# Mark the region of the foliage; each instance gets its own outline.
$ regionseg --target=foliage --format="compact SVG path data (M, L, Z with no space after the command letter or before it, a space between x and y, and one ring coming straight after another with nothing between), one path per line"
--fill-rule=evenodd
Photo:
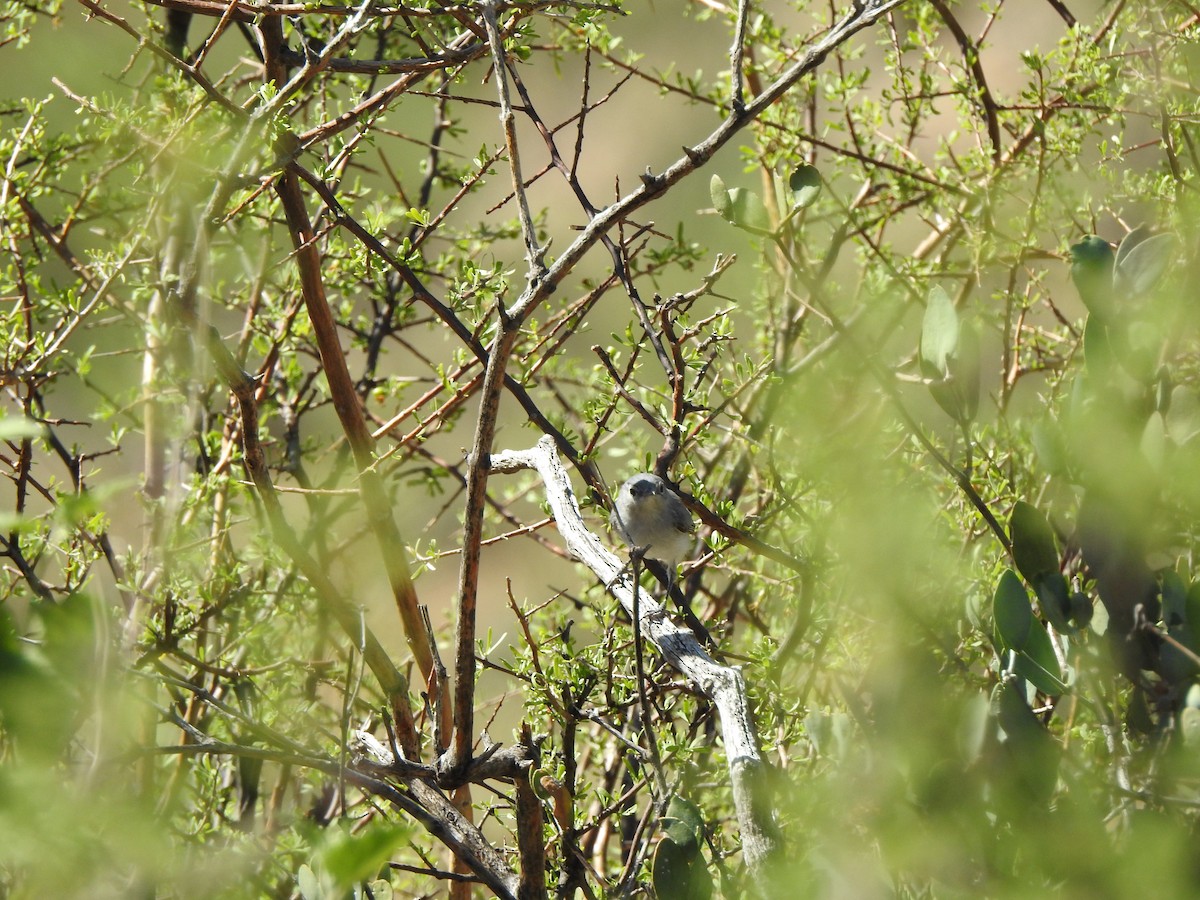
M1200 779L1200 457L1200 324L1189 289L1198 254L1195 14L1180 4L865 2L830 17L823 4L694 4L679 10L605 3L361 6L154 2L125 9L79 0L83 8L31 1L0 12L0 325L4 330L0 458L10 486L0 523L0 893L15 896L469 896L748 896L1194 896ZM591 528L603 536L609 486L644 468L671 476L698 522L702 544L681 578L686 619L745 680L764 766L735 754L711 693L619 610L595 571L566 562L540 480L489 470L489 455L547 437L570 470ZM738 777L748 773L770 852L755 860Z

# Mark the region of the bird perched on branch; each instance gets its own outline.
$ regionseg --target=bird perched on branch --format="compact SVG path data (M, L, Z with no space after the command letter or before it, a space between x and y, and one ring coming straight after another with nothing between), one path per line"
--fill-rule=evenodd
M610 524L622 541L647 558L662 562L668 570L668 594L676 581L678 565L691 556L694 545L695 523L679 496L659 477L651 473L641 473L627 480L618 491L610 518Z

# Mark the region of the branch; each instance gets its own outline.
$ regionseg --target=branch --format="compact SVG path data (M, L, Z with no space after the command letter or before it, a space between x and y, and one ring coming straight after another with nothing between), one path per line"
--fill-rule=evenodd
M503 129L514 193L518 202L519 219L525 246L529 279L538 280L544 268L544 251L538 244L522 176L514 115L509 91L507 62L496 18L495 3L486 3L483 8L483 16L492 53L493 65L501 109L500 118Z
M700 693L712 701L718 710L744 855L753 882L765 884L766 864L780 847L781 839L765 788L766 766L759 752L744 682L739 669L720 665L710 657L691 632L673 623L662 606L642 591L636 609L642 633L656 646L662 658L680 673ZM541 476L554 518L571 554L593 570L630 615L634 615L634 583L624 562L604 547L599 538L587 528L571 488L569 478L549 438L543 437L534 448L522 451L504 451L491 455L491 470L503 473L532 468Z
M374 468L374 441L368 427L339 341L335 322L327 300L313 230L295 172L289 168L276 185L296 250L295 256L306 306L318 345L321 362L335 407L358 468L360 493L371 528L380 546L390 584L408 645L427 684L433 669L433 663L418 607L417 596L406 557L407 546L396 523L382 478Z
M856 33L872 24L885 14L903 4L906 0L876 0L856 7L798 60L740 111L735 109L702 143L685 150L685 154L660 175L646 174L640 187L598 213L548 269L545 278L529 285L510 313L515 319L524 319L538 303L545 299L597 241L621 220L665 193L673 186L703 166L744 127L764 112L799 81L816 70L830 53Z

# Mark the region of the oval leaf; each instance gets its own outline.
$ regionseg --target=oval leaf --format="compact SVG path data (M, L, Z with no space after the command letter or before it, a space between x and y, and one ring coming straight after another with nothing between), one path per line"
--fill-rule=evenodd
M1166 415L1166 428L1173 442L1178 446L1183 446L1200 432L1200 400L1191 386L1177 385L1171 392L1169 406Z
M1055 545L1053 530L1044 515L1034 507L1022 501L1017 501L1010 516L1009 531L1013 547L1013 557L1018 570L1028 583L1036 585L1039 577L1059 572L1059 557Z
M670 800L666 814L663 819L664 830L670 839L684 849L693 848L698 850L704 831L704 822L702 813L695 804L676 794Z
M1111 313L1113 300L1114 258L1112 249L1108 242L1095 235L1089 235L1068 249L1072 260L1071 277L1086 307L1091 313L1103 316Z
M1134 230L1123 242L1117 254L1116 277L1120 290L1136 296L1150 290L1161 278L1169 265L1175 246L1175 237L1168 233L1141 238L1127 251L1125 245L1138 231Z
M1034 620L1032 609L1027 592L1016 575L1010 570L1006 570L1002 575L993 599L993 611L997 632L1002 643L1006 649L1019 651L1026 643Z
M758 233L768 233L770 224L769 216L763 203L756 193L742 188L727 189L722 179L715 173L710 182L710 195L716 210L725 220L742 229Z
M1033 585L1042 611L1049 623L1061 633L1070 631L1071 599L1066 579L1059 571L1040 575Z
M1016 655L1014 670L1046 696L1058 696L1067 690L1060 665L1049 636L1043 624L1038 619L1033 619L1025 645Z
M822 185L819 172L816 167L807 164L799 167L792 172L788 179L788 186L791 193L792 205L794 209L804 209L811 205L817 198L821 190Z
M732 205L730 221L738 227L753 232L760 233L769 231L769 216L764 205L759 197L755 192L740 188L734 188L729 191L729 195Z
M719 175L714 174L710 180L710 196L717 213L727 220L731 221L732 202L730 198L724 182Z
M950 376L950 360L957 350L959 335L958 315L950 298L939 285L933 285L928 294L920 341L920 360L922 372L926 377L941 380Z

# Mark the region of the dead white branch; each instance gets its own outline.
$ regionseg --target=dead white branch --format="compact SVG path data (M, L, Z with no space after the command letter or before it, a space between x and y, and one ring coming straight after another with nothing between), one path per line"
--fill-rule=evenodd
M739 669L720 664L707 653L692 632L674 623L660 604L641 590L638 597L641 630L666 660L717 707L742 841L743 856L752 875L758 873L780 843L767 790L762 789L766 775L746 697L745 684ZM551 510L570 553L590 568L632 617L634 608L633 595L634 583L628 567L587 528L570 485L569 477L549 437L543 437L533 449L500 451L491 455L491 471L507 472L532 468L541 476Z

